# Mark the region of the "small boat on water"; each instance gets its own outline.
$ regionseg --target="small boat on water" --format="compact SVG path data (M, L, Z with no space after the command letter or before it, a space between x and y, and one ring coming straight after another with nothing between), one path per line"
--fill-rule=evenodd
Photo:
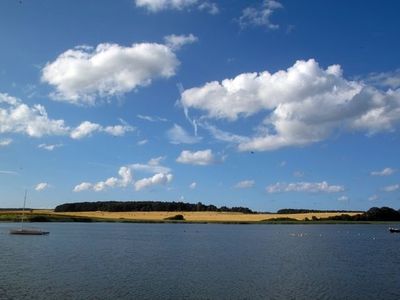
M390 227L389 230L391 233L400 233L400 228L394 228Z
M10 234L19 235L45 235L49 234L49 232L38 229L20 228L18 229L12 229L10 230Z
M8 232L11 234L16 235L48 235L49 233L48 231L44 231L40 229L30 228L24 228L25 209L27 193L27 190L25 190L24 203L21 220L21 226L20 228L12 229Z

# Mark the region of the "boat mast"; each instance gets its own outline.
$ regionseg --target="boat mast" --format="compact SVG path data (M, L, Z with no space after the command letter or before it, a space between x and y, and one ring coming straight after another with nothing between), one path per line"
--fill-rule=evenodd
M23 228L23 224L25 215L25 209L27 194L27 189L25 189L24 201L22 214L21 223L21 228Z

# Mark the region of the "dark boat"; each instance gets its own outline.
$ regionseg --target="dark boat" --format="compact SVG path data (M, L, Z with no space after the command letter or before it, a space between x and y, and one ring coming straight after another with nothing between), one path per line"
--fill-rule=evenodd
M31 229L25 228L21 228L19 229L14 229L10 230L10 234L21 235L46 235L50 233L47 231L43 231L39 229Z
M391 233L400 233L400 229L398 228L394 228L390 227L389 230Z
M21 222L21 227L16 229L12 229L8 232L11 234L16 235L48 235L49 233L48 231L44 231L39 229L31 228L24 228L24 224L25 210L26 200L27 194L27 190L25 190L24 204L22 213Z

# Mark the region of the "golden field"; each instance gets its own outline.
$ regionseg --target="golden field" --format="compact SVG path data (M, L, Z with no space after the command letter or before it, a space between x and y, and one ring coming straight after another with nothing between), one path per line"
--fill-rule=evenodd
M51 210L34 210L33 214L41 214L65 216L78 217L83 217L101 219L120 220L161 221L165 219L165 218L172 217L178 214L183 215L186 221L193 222L255 222L278 218L290 218L298 220L303 220L307 218L311 220L313 216L320 218L324 218L343 214L341 213L331 212L321 213L284 214L248 214L225 212L144 212L104 212L100 211L88 212L67 212L57 213ZM353 215L359 214L359 212L346 213L346 214Z

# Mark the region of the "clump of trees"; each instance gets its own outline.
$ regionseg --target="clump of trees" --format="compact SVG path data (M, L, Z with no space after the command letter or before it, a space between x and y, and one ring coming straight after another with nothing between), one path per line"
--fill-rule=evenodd
M284 208L286 209L281 209L276 212L279 214L294 214L313 213L318 213L333 212L340 213L353 212L355 211L339 210L323 210L305 209L292 209ZM362 211L359 212L362 213Z
M129 211L186 211L190 212L197 211L207 211L230 212L239 212L249 214L255 213L247 207L234 207L230 208L223 206L219 208L214 205L205 205L200 202L196 204L180 202L143 201L100 201L98 202L90 202L68 203L60 205L55 208L55 212L67 212L90 211L124 212Z
M163 219L165 220L180 221L184 221L185 219L183 215L181 214L177 214L177 215L165 218Z
M380 208L376 207L372 207L366 212L352 216L345 214L330 217L323 219L319 220L330 220L351 221L400 221L400 210L396 210L388 207L382 207Z

